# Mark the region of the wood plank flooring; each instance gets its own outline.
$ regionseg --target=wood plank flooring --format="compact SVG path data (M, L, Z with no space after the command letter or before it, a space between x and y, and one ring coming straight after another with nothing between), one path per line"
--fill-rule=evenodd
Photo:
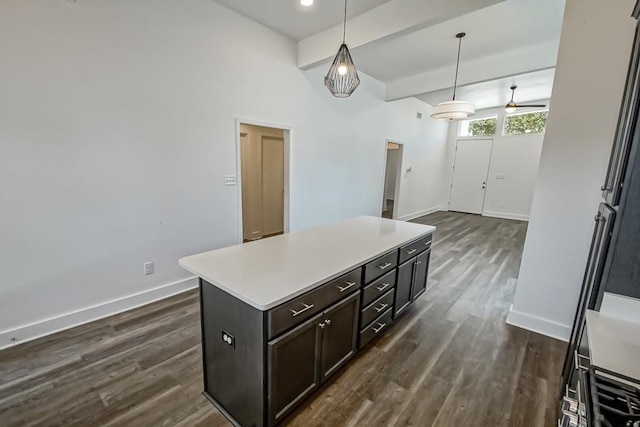
M513 297L527 223L441 211L415 220L437 226L430 267L429 291L415 303L413 308L383 336L357 355L331 384L312 397L286 423L297 426L554 426L561 368L566 344L504 324ZM198 295L193 291L150 305L0 352L0 426L227 426L231 424L202 396Z

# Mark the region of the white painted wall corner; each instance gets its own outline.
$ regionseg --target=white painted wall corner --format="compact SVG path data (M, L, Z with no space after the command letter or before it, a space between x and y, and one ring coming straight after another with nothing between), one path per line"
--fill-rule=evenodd
M507 324L531 331L537 333L567 342L568 342L571 332L571 326L558 323L550 320L513 310L513 306L512 304L506 322Z

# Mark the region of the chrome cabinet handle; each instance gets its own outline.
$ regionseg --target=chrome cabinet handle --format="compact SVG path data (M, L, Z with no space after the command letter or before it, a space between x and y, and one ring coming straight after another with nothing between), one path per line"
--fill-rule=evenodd
M611 189L612 188L605 184L601 187L601 191L610 191Z
M378 323L379 327L378 329L374 328L373 329L374 333L376 334L380 332L386 325L386 323Z
M325 322L320 322L318 326L322 329L324 329L326 325Z
M391 263L387 263L385 264L377 267L380 269L383 270L387 268L393 264Z
M408 251L407 252L408 255L410 255L416 252L418 250L414 248L415 249L412 249Z
M429 246L431 243L431 241L427 241L429 242L424 242L424 245Z
M382 286L378 287L376 287L377 290L381 292L386 289L386 288L390 286L390 283L382 283Z
M347 290L356 285L356 282L348 282L348 281L344 283L348 285L349 286L342 287L344 286L337 285L337 287L341 293Z
M331 323L331 320L329 319L328 318L325 322L328 327Z
M293 317L295 317L310 309L314 307L314 304L307 304L303 303L301 304L305 307L304 308L298 311L294 310L295 309L290 309L291 312Z
M423 262L421 261L417 261L416 260L415 265L419 265Z
M389 306L388 305L387 303L381 303L383 304L379 307L374 307L374 310L379 313L380 312Z

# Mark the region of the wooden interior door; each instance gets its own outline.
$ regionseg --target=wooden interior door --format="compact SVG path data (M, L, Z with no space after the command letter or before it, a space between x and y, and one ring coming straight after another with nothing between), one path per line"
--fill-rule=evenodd
M266 235L284 232L284 139L270 136L262 136L262 234Z
M454 211L477 214L481 214L483 209L488 174L493 142L493 140L487 139L464 139L457 142L453 174L449 204L449 210Z

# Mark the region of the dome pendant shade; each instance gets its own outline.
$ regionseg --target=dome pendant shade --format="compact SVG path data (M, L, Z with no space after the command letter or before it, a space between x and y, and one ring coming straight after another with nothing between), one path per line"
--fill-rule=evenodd
M358 74L346 44L344 42L340 47L329 70L324 80L324 84L335 97L342 98L348 97L353 93L360 83Z
M456 94L459 66L460 60L461 42L462 38L466 36L466 32L456 34L456 37L459 41L458 51L456 63L456 69L453 90L453 97L451 101L447 101L441 102L432 108L431 117L438 120L444 121L446 120L451 121L465 119L474 114L475 112L475 108L473 104L465 101L456 101Z
M432 108L431 117L435 119L443 121L447 120L449 121L465 119L474 114L475 113L475 109L474 105L465 101L459 101L454 100L450 101L445 101L438 104Z

